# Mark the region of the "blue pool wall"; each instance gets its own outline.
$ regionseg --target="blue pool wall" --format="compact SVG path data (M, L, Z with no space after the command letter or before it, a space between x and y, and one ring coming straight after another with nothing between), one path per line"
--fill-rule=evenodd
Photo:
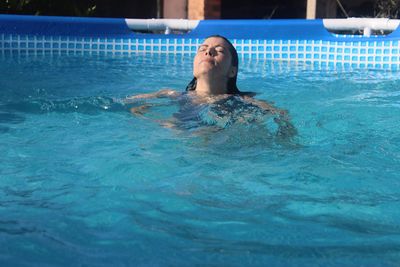
M11 15L0 15L0 53L28 53L41 54L45 53L64 54L128 54L132 53L194 55L198 46L207 36L217 34L225 36L231 40L241 57L252 58L274 61L299 62L316 65L323 67L340 67L400 69L400 34L399 29L385 36L336 35L329 32L324 28L322 20L202 20L195 29L185 34L151 34L134 32L128 28L124 19L31 16Z

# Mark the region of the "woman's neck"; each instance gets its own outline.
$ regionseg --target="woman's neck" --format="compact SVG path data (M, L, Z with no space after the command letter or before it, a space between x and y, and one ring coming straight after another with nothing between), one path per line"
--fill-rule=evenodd
M215 80L215 79L211 81L207 79L203 78L204 79L197 79L196 90L196 94L200 96L208 96L226 94L227 92L227 87L226 89L227 82L222 79Z

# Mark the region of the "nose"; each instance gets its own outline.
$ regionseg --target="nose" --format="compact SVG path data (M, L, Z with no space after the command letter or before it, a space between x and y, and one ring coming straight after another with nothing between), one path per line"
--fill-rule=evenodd
M208 47L205 52L205 55L214 56L216 55L216 51L214 47Z

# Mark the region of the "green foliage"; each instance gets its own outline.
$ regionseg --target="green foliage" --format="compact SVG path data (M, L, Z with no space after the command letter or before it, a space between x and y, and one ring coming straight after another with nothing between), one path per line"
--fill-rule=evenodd
M376 0L374 8L375 17L388 18L398 18L399 16L400 2L399 0Z
M116 16L120 17L125 16L130 16L141 17L142 13L146 16L150 16L154 17L154 14L150 14L145 8L151 8L151 2L155 1L146 1L120 0L116 1L108 0L0 0L0 13L5 14L51 15L64 16L97 16L101 17L106 16L111 17ZM399 18L400 14L400 0L372 0L374 10L373 9L374 17L395 18ZM147 6L143 3L147 2ZM275 2L280 3L278 0Z
M42 15L48 15L71 16L91 16L95 15L96 11L96 0L0 0L0 13L11 14L19 14Z

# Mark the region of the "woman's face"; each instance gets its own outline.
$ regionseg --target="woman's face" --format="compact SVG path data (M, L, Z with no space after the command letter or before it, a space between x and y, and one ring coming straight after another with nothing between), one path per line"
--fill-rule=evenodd
M193 72L194 77L198 79L203 76L207 76L209 78L222 78L227 79L235 76L237 72L237 68L232 65L232 56L229 50L229 45L223 38L215 37L210 37L203 42L200 46L196 55L194 59Z

